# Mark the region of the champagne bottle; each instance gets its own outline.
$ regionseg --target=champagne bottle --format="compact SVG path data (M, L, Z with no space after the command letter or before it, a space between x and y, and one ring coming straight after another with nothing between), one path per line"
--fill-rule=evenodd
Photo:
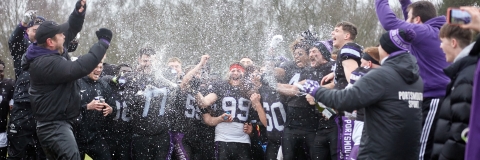
M316 102L315 105L319 112L323 114L323 115L329 119L331 119L329 118L335 114L337 113L332 109L326 106L322 103L320 102Z

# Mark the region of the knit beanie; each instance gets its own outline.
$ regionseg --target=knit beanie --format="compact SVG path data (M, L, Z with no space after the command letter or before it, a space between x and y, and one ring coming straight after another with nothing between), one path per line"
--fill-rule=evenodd
M396 30L391 30L383 34L382 35L380 39L380 44L383 49L384 50L389 54L394 53L392 52L400 51L405 50L403 51L408 51L411 43L416 36L416 34L413 30L409 29L408 30L398 29L394 29Z

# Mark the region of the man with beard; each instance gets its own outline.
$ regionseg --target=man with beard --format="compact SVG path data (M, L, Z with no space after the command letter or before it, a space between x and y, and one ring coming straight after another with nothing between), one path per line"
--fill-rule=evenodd
M29 69L31 81L30 92L33 109L37 123L37 133L40 143L46 154L48 159L80 159L80 154L73 135L72 126L73 120L79 116L80 112L79 108L81 99L77 85L76 80L89 74L98 64L104 56L111 40L113 34L110 30L103 28L96 32L99 42L93 45L88 54L82 56L74 62L68 60L61 55L68 54L63 45L65 41L65 37L63 33L68 30L68 24L59 25L52 21L46 21L38 27L35 37L37 42L30 46L25 56L27 63L25 67ZM67 34L72 39L74 36Z
M313 105L309 105L305 99L304 95L296 95L296 92L291 90L296 87L292 85L295 84L306 79L313 78L310 71L309 52L310 45L305 41L298 39L291 46L291 51L294 58L294 62L286 62L281 64L279 68L276 68L278 75L278 71L283 72L284 77L279 82L289 82L285 84L279 83L277 85L277 90L282 96L286 96L284 100L287 105L286 109L286 121L283 133L282 142L282 151L284 159L303 159L306 154L313 158L314 148L314 140L319 121L319 117L317 113L315 113L315 108Z
M323 113L319 113L320 119L318 123L314 146L315 150L315 153L312 153L315 159L337 159L337 137L338 129L336 126L334 115L333 117L322 116ZM311 66L311 76L307 79L314 79L321 80L324 76L329 74L331 71L332 65L336 62L330 61L332 46L328 41L315 41L309 50L309 54Z
M248 93L250 89L244 81L244 77L245 69L238 61L230 65L229 74L229 80L217 82L212 86L212 91L204 97L202 93L197 93L196 96L199 104L203 109L213 105L216 103L218 107L217 114L222 116L216 117L212 117L208 114L204 114L205 121L211 126L215 126L216 157L220 160L232 159L251 160L251 156L250 139L249 135L251 132L251 125L246 125L246 123L250 122L251 110L251 104Z
M131 74L126 73L126 88L124 93L126 103L131 112L132 130L133 135L132 138L132 159L166 159L170 157L171 149L169 130L169 123L167 119L166 111L173 102L175 93L175 88L171 88L158 78L157 78L152 69L152 58L156 53L152 48L141 48L138 54L138 61L139 63L135 72Z
M105 132L103 132L103 124L104 126L107 118L111 119L111 113L115 111L114 100L110 88L106 82L100 79L100 76L103 69L103 63L99 63L93 71L85 77L79 79L77 83L80 87L81 103L81 113L76 123L75 130L75 137L80 151L81 159L84 159L85 154L87 154L94 159L110 160L111 158L108 145L105 139Z
M14 64L17 78L15 83L14 102L14 106L11 112L10 117L8 136L9 142L9 159L36 157L39 159L45 159L45 155L38 142L37 135L35 131L35 119L33 115L28 91L30 86L30 74L28 70ZM39 25L45 21L44 17L37 16L31 11L26 13L24 20L33 18L35 18L28 23L26 32L28 36L24 37L24 30L21 28L25 27L25 22L24 22L16 28L9 40L9 46L14 62L19 64L23 57L25 61L25 53L27 50L28 45L36 41L35 35ZM71 14L68 20L69 28L64 45L64 47L68 48L68 52L73 52L78 44L73 37L79 33L83 25L85 9L86 5L85 1L77 1L75 9ZM62 54L68 61L71 57L67 54ZM83 9L83 13L79 11Z
M9 104L13 97L14 89L13 84L14 84L12 79L4 79L4 74L5 64L1 59L0 62L0 143L0 159L6 159L7 153L7 126L8 114L10 110L10 104Z

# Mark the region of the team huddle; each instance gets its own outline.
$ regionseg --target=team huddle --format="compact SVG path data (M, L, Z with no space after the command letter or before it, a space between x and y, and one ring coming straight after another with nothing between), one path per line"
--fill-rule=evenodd
M451 75L457 63L442 71L450 63L458 61L467 66L477 63L467 59L466 54L452 59L443 42L454 38L459 41L461 49L467 46L473 38L469 31L445 24L445 18L426 13L435 9L430 2L422 1L412 3L408 0L401 1L406 21L398 20L389 7L387 0L376 0L377 14L382 25L388 31L380 37L378 46L364 47L355 42L359 29L353 24L345 21L336 24L331 33L331 40L320 40L313 31L308 30L299 34L289 47L292 61L278 54L274 44L261 62L248 57L230 63L224 79L214 74L209 55L200 55L195 65L184 65L181 59L174 57L164 61L155 58L157 51L147 47L138 50L134 64L106 64L104 60L113 37L112 30L101 28L95 32L99 42L93 44L87 54L72 58L68 53L82 46L76 38L83 25L87 6L85 0L78 0L66 24L57 24L29 10L9 38L9 45L14 64L15 80L3 78L4 63L0 61L2 94L1 98L0 159L85 159L86 155L94 159L108 160L113 159L178 159L218 160L299 159L439 159L453 156L444 150L451 149L452 140L438 135L447 126L443 116L444 106L437 126L439 105L450 105L442 102L445 96L450 104L450 92L444 93L449 86L454 94L455 83L447 86L450 80L455 81L456 77ZM465 147L465 141L456 139L452 143ZM274 36L272 43L281 40L282 36Z

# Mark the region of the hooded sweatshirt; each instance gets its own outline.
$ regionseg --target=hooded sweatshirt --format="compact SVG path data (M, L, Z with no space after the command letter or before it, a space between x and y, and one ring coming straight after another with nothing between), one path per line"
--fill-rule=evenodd
M376 6L376 12L379 20L385 30L400 29L413 29L418 36L411 43L409 50L417 59L420 73L424 83L424 97L435 98L445 96L445 91L446 87L449 82L449 78L444 74L443 69L449 65L446 61L444 52L441 50L440 45L439 30L446 21L444 16L435 17L421 24L414 24L398 19L389 7L388 0L376 0L375 4ZM401 3L405 20L407 17L407 8L409 4L411 4L410 0L403 0Z
M419 159L420 144L419 141L421 133L422 121L421 105L423 100L423 83L418 72L419 70L415 58L407 52L397 52L391 54L384 62L381 67L371 71L357 81L349 89L339 90L332 90L324 88L319 88L312 93L317 101L336 109L351 112L365 107L365 122L364 131L369 134L363 134L358 159L386 159L390 160L397 159Z

